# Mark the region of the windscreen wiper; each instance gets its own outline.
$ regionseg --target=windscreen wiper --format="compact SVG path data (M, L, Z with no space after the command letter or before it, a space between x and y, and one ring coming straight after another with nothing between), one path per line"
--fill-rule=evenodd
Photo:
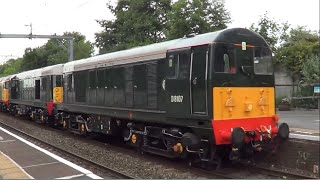
M248 76L252 75L250 74L252 73L250 73L245 69L247 69L252 66L241 66L241 69L244 74Z

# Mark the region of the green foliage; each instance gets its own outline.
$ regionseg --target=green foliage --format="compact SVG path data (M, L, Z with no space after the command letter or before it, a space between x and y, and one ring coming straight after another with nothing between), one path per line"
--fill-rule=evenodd
M2 65L0 65L0 77L6 76L12 74L14 74L21 71L22 58L17 58L19 59L11 59L4 64Z
M313 109L317 109L318 101L315 97L314 99L296 99L292 100L292 107L299 108Z
M230 22L230 15L225 9L223 0L179 0L172 4L170 0L120 0L116 6L108 5L109 10L114 14L116 20L99 20L97 21L103 29L103 31L95 34L96 41L95 44L99 49L101 54L108 52L121 50L143 45L160 42L164 40L171 39L180 38L188 34L195 33L199 34L226 28L226 24Z
M304 63L306 63L309 58L313 56L319 56L320 52L319 40L319 36L316 32L312 32L308 30L305 29L305 27L298 27L296 28L291 30L289 34L287 39L280 48L279 47L276 54L276 58L277 62L284 64L288 69L290 71L294 74L293 75L301 76L302 66L303 68Z
M224 0L179 0L172 5L172 9L168 15L168 24L167 28L166 35L168 39L173 39L180 38L191 33L200 34L223 29L227 28L227 24L231 22L229 13L226 9L224 5Z
M62 63L66 63L68 59L67 46L68 48L68 41L64 40L50 39L45 45L33 49L27 48L23 57L23 61L21 67L22 70L29 70L43 67L56 64ZM64 36L74 36L74 60L82 59L85 58L90 57L93 52L93 46L88 40L87 42L84 36L77 32L71 32L73 33L65 32Z
M314 81L319 80L319 73L317 74L315 69L319 67L319 64L312 60L307 60L313 57L319 57L320 52L319 37L318 33L308 30L304 27L300 27L294 28L289 30L289 25L286 23L279 23L274 20L270 19L267 12L260 19L257 24L252 24L250 29L262 35L271 47L275 56L274 57L274 62L282 64L289 70L291 74L294 78L299 79L302 74L307 78L306 81ZM302 70L305 63L307 63L304 72Z
M292 99L292 106L298 108L316 109L318 104L318 100L315 98L304 98L306 99L300 98L302 99ZM300 87L299 91L295 92L293 95L293 97L312 97L313 95L313 86L307 85Z
M35 49L27 48L25 51L25 55L24 53L23 60L21 66L21 70L23 71L45 67L47 64L47 58L44 47L39 47L37 48L33 48Z
M282 43L287 40L288 36L289 24L287 23L278 23L278 22L274 20L269 18L267 12L265 12L265 13L260 19L257 24L253 23L250 27L250 30L254 31L261 35L267 42L270 46L274 54L275 52L276 54L277 48L281 43Z
M320 59L319 55L315 55L307 59L305 63L303 63L302 68L302 72L303 78L302 78L305 83L310 84L319 83L320 81Z
M68 46L68 41L66 40L60 40L60 43L59 41L55 39L50 39L45 46L46 51L48 55L48 65L52 65L67 62L68 58L68 54L66 49L63 48L63 47L67 48ZM63 36L71 36L75 39L73 44L74 48L74 60L77 60L90 57L92 54L94 50L93 49L93 44L86 40L85 36L80 34L79 32L75 32L69 33L71 32L67 32L63 34L65 35Z
M171 0L134 0L136 1L128 0L120 0L115 7L109 4L108 5L109 10L113 13L116 18L115 20L99 20L97 21L104 30L101 32L95 34L96 38L95 44L99 49L101 54L105 53L129 48L137 46L149 44L159 42L164 39L164 33L163 31L166 25L167 21L167 14L171 7Z
M13 74L24 71L43 67L56 64L63 63L67 62L68 58L67 50L68 44L67 40L50 39L46 44L40 47L34 48L26 48L23 58L14 59L10 60L6 63L0 66L0 77L3 76ZM84 36L77 32L66 32L63 36L74 36L74 60L77 60L89 57L93 54L93 46L90 42L86 40Z
M278 105L283 104L290 104L290 101L287 101L288 97L286 96L280 96L276 98L276 102L274 103L276 103L276 107L278 107ZM289 103L284 103L287 102Z

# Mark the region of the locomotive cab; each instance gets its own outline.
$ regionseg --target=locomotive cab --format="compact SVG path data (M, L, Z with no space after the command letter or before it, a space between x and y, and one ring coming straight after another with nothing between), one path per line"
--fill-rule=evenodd
M269 47L263 38L259 34L243 29L228 30L224 36L218 37L212 48L213 55L212 58L212 83L213 105L213 119L212 124L216 145L231 144L235 156L239 155L239 151L243 150L244 152L257 151L263 150L265 145L271 145L276 138L288 139L289 129L287 124L278 125L278 117L275 112L275 97L274 78L272 58L272 53Z
M9 82L6 77L5 77L1 79L0 85L1 91L0 89L1 96L0 105L1 111L7 111L9 107Z
M249 30L240 28L235 28L183 38L168 49L164 66L166 75L161 84L162 89L165 93L166 105L166 116L167 122L181 127L182 141L182 146L189 152L198 153L203 160L212 159L216 150L222 148L225 152L225 147L232 152L230 157L234 159L246 157L256 151L263 151L268 146L274 146L275 139L287 139L289 132L288 124L278 125L279 118L275 111L275 100L274 77L272 59L272 52L263 37ZM211 153L200 153L201 152L213 152Z

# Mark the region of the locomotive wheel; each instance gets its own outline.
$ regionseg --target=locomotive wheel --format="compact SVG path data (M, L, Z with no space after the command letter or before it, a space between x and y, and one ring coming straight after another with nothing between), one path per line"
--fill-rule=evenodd
M87 131L84 123L80 123L80 134L82 135L86 135L87 133Z
M31 120L34 121L35 121L36 117L35 119L35 113L31 112Z
M42 112L40 115L40 122L43 124L45 124L45 116Z
M65 119L63 121L63 129L68 129L69 127L68 121Z

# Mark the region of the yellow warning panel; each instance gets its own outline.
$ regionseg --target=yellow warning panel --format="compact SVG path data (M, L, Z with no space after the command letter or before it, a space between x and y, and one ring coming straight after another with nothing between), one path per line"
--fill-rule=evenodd
M213 87L213 115L215 120L241 119L242 118L267 117L271 117L275 114L274 87Z
M4 88L2 91L2 96L1 94L2 98L2 101L5 102L9 101L9 90Z
M63 101L63 87L55 87L53 90L53 103L62 103Z
M31 179L32 177L28 174L18 165L11 159L3 153L0 150L0 179Z

